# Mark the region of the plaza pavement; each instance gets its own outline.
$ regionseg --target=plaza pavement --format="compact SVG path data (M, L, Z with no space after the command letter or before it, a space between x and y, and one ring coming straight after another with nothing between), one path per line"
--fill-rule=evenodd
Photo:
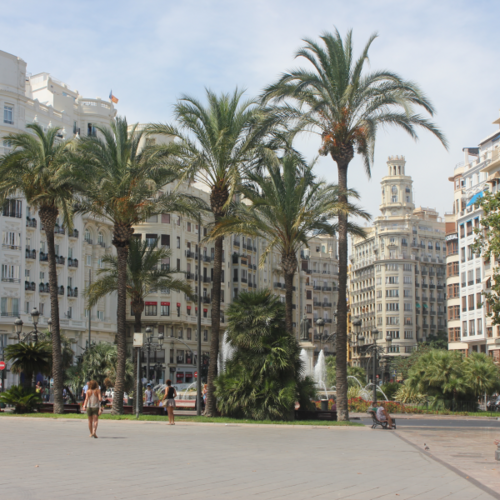
M398 436L398 432L344 427L195 424L181 423L171 426L156 422L100 421L97 440L89 438L86 420L1 417L0 424L1 464L0 469L0 496L1 500L104 499L277 499L348 499L352 500L393 499L418 499L489 500L500 497L493 492L489 493L460 474L434 459L414 445Z

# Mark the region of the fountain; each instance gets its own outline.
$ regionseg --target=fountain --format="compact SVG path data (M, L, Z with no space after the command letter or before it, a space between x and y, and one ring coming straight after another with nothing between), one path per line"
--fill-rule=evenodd
M303 373L302 377L304 378L309 375L310 375L309 366L309 359L307 353L305 349L301 349L300 354L300 359L302 363L303 369Z
M234 353L234 349L228 340L227 332L225 332L223 338L222 345L219 353L218 362L218 374L224 374L227 361L231 359Z
M314 368L314 378L316 383L318 387L322 387L325 393L325 399L329 399L328 398L326 383L326 379L327 375L326 370L326 366L324 352L325 351L321 350L318 356L317 362Z
M372 396L373 394L373 389L369 389L373 384L374 383L369 383L365 386L363 386L359 380L354 376L348 376L347 379L352 379L356 381L360 388L359 396L364 400L366 401L370 401L374 398ZM387 402L389 400L388 399L386 395L381 388L377 385L377 391L381 393L384 397ZM333 387L329 389L335 388L336 391L336 386L331 386Z

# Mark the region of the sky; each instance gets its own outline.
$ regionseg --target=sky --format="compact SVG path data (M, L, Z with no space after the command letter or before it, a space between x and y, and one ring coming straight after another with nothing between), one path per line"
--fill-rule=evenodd
M354 159L349 170L349 186L358 190L361 196L360 205L375 217L379 215L380 194L379 183L387 171L386 162L389 155L404 155L407 162L406 172L414 178L415 204L438 209L441 215L452 208L452 186L448 179L457 163L463 160L462 148L474 146L499 126L491 123L499 117L500 101L499 84L500 70L497 54L500 38L497 22L500 14L500 1L420 0L405 2L390 0L316 0L312 2L293 0L186 0L96 1L54 0L49 5L38 1L18 0L14 2L3 2L0 17L0 49L25 59L30 73L48 72L85 97L107 99L110 89L119 100L117 110L131 122L171 122L174 102L184 94L204 100L205 88L218 92L231 92L237 87L246 90L248 97L257 96L266 85L275 81L283 71L308 66L305 61L294 57L304 38L314 39L337 28L342 35L352 28L356 52L360 52L371 33L379 33L371 48L369 70L387 69L419 84L436 108L435 121L449 140L448 152L429 132L421 131L418 143L393 127L378 133L372 177L368 180L359 157ZM314 159L320 145L319 137L311 134L300 137L298 146L308 158ZM336 166L330 158L320 158L316 168L318 175L331 182L337 182Z

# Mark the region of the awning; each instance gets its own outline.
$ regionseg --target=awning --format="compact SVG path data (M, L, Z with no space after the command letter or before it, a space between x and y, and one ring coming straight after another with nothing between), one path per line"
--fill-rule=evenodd
M161 305L164 306L170 306L170 302L161 302Z
M466 206L467 207L468 207L476 203L483 195L484 191L481 191L473 196L469 201Z
M428 307L428 305L427 304L423 304L423 307L427 309Z
M419 308L421 307L419 303L416 303L416 307Z

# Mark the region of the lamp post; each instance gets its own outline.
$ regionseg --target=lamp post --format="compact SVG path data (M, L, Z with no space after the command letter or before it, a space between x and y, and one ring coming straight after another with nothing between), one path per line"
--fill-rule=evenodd
M146 339L144 343L144 347L146 351L147 356L146 369L147 370L146 375L147 382L151 381L150 380L150 357L151 351L155 351L161 349L163 345L164 337L164 333L158 333L158 341L156 344L153 334L152 328L148 326L145 330L146 335Z
M354 331L348 336L347 341L349 345L353 348L364 343L364 336L361 334L360 329L362 325L362 320L359 318L354 318L351 323Z
M320 343L320 352L322 349L323 334L325 322L322 318L318 318L316 321L317 328L318 328Z
M39 320L40 313L36 307L31 310L32 321L34 329L31 331L23 335L22 330L24 322L19 318L16 319L14 323L16 331L17 339L20 343L21 341L25 342L28 341L32 337L35 344L38 342L39 334L37 327ZM49 319L49 329L51 325L51 321Z
M370 354L372 359L373 365L373 405L376 405L377 401L377 393L376 395L377 385L376 379L377 373L377 358L385 352L386 347L382 345L377 345L377 341L379 332L375 325L372 329L372 333L373 343L366 348L366 352ZM385 340L387 348L388 348L392 341L392 337L388 333Z

